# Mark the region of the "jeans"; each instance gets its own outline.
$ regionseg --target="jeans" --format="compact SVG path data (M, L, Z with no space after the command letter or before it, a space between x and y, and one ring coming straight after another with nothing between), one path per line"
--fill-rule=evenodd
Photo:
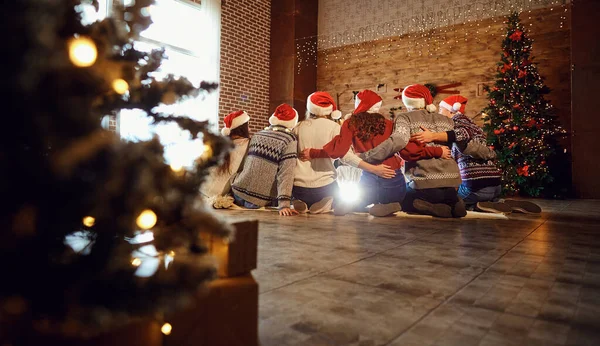
M452 187L437 188L421 189L413 189L408 186L406 197L402 206L404 211L416 211L413 206L413 201L416 199L420 199L428 202L434 204L446 204L452 207L458 202L458 197L456 189Z
M325 186L315 188L311 188L296 186L293 187L292 194L293 198L300 200L306 203L308 207L319 201L326 197L336 197L338 194L338 190L339 190L337 181Z
M479 202L485 202L489 201L496 202L498 201L501 193L501 185L491 186L485 187L478 190L473 190L463 184L459 186L458 195L464 200L466 207L471 207L475 205Z
M234 203L239 206L248 209L258 209L262 207L251 203L246 201L240 197L235 194L233 194L234 199Z
M395 202L402 203L406 195L406 182L401 170L396 170L396 177L389 179L382 178L374 174L367 172L363 172L359 182L361 193L361 199L359 206L364 207L375 203L386 204Z

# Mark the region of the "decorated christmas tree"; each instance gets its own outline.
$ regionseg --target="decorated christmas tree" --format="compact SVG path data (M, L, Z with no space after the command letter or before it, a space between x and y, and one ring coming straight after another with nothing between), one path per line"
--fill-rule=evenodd
M566 162L558 162L559 147L558 139L566 133L558 123L551 104L543 97L550 92L539 73L532 57L532 41L520 21L518 13L513 13L508 17L506 38L502 41L502 53L494 86L487 88L490 100L488 107L483 111L486 116L484 129L487 133L488 142L498 153L498 164L503 171L503 189L505 194L521 194L530 196L551 195L552 182L556 180L557 172L554 168L558 163L565 166Z
M87 25L82 24L82 5L99 5L94 1L60 0L21 0L4 2L0 6L2 32L6 40L2 58L3 134L0 138L1 189L5 207L0 211L0 260L4 265L0 272L0 341L23 345L31 327L42 333L91 335L142 317L157 319L189 302L192 295L215 275L215 267L200 237L204 232L227 238L230 230L206 211L197 195L209 167L218 163L231 144L227 140L210 132L208 123L159 111L162 104L170 104L213 90L217 85L203 82L197 87L185 79L171 75L159 80L153 74L161 67L164 51L141 52L134 47L140 33L152 23L148 11L154 0L136 0L133 5L116 7L113 17ZM115 133L104 130L100 124L104 116L117 114L124 109L140 109L156 123L175 123L191 137L202 140L205 151L189 168L171 167L165 161L158 137L145 142L123 142Z

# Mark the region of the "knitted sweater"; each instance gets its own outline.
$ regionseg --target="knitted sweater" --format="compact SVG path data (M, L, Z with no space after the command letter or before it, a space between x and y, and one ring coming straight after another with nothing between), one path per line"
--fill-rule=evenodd
M366 141L361 141L356 135L357 131L350 126L351 121L350 120L343 122L341 129L340 134L327 144L321 149L311 149L310 154L311 158L316 158L329 157L333 159L344 157L348 152L352 146L356 153L362 153L374 148L388 139L393 131L393 123L389 120L385 120L386 126L383 135L377 135ZM398 157L393 155L382 160L384 164L388 165L395 170L402 168L402 160Z
M208 198L224 195L230 192L231 186L231 179L237 172L244 158L249 142L249 138L241 138L233 140L234 148L230 153L229 172L221 173L218 167L211 167L210 171L205 183L201 186L201 193Z
M297 157L297 140L295 135L289 130L281 126L271 126L255 134L254 134L249 144L248 153L242 171L233 179L232 188L234 193L243 199L259 206L265 206L273 200L278 200L278 208L289 208L294 178L293 174Z
M445 132L454 130L454 122L450 119L440 114L434 113L430 113L425 110L418 110L399 114L395 121L395 131L389 138L374 149L362 154L361 158L366 161L372 163L377 163L381 162L391 155L399 151L406 146L409 141L411 134L422 132L421 127L424 127L433 132ZM458 166L456 162L452 160L437 158L416 160L405 162L405 174L408 186L414 189L421 189L447 187L457 187L461 184L461 180ZM433 143L429 143L425 146L440 146ZM399 143L405 146L399 147Z
M340 125L333 121L326 118L309 118L299 123L292 131L298 137L298 150L301 151L307 148L321 148L325 145L340 133ZM326 186L336 181L337 177L337 173L331 158L319 158L313 160L305 161L297 160L296 166L294 172L294 186L310 188L316 188Z
M486 146L486 138L482 129L469 118L461 113L456 113L452 119L455 124L455 129L458 145L453 146L452 151L452 155L458 163L462 180L464 185L472 189L479 189L490 186L501 185L501 172L496 165L493 159L477 159L469 155L466 155L461 142L475 142Z

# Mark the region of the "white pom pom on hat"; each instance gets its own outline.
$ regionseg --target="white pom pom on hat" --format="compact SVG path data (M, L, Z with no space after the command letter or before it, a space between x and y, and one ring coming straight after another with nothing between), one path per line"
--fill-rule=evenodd
M331 113L331 118L335 120L339 120L342 116L342 112L338 110L336 110Z

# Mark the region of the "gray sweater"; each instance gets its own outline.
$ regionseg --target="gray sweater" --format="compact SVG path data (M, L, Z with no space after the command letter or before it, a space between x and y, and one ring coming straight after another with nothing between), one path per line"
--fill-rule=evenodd
M454 122L450 119L440 114L434 113L430 113L425 110L418 110L399 114L395 120L395 129L393 134L385 141L375 148L365 153L361 154L361 158L366 161L372 163L378 163L404 148L408 142L411 135L422 131L420 127L426 128L433 132L445 132L454 130ZM405 174L408 186L414 189L441 188L442 187L458 187L461 183L461 179L459 169L457 163L452 159L431 158L405 163ZM429 143L428 146L437 146L437 144Z
M262 207L277 199L279 208L290 208L290 203L294 178L294 171L297 155L297 140L295 135L283 127L279 126L271 126L253 135L248 146L248 153L241 172L233 179L232 189L236 195L249 202Z

